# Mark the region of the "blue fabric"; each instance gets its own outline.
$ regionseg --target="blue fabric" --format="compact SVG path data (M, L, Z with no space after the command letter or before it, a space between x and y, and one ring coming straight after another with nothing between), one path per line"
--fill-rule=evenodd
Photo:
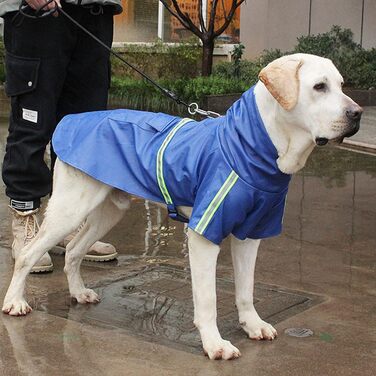
M163 176L174 204L193 207L192 215L189 221L189 227L195 230L210 204L233 170L239 177L215 212L202 235L217 244L231 233L240 239L251 238L258 239L277 235L281 232L281 228L285 202L290 176L282 173L276 165L277 152L264 127L256 106L253 88L251 88L228 110L225 116L215 119L207 119L199 122L191 121L181 127L173 137L164 152L163 167ZM156 177L156 161L157 153L170 131L183 119L165 114L126 110L107 111L68 115L59 123L53 136L53 147L60 160L79 169L96 179L116 188L143 198L159 202L164 202Z

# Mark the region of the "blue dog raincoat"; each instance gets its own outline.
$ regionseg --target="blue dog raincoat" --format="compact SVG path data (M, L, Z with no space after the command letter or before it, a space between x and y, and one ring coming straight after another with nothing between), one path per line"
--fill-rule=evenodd
M256 239L278 235L281 231L286 196L290 177L279 170L276 163L277 152L266 131L257 109L253 88L251 88L227 111L226 115L216 119L208 119L198 122L164 114L129 110L114 110L68 115L59 123L53 136L53 147L59 159L106 184L145 199L166 203L172 217L178 217L175 206L191 206L193 210L188 226L214 243L218 244L231 233L239 239L251 238Z

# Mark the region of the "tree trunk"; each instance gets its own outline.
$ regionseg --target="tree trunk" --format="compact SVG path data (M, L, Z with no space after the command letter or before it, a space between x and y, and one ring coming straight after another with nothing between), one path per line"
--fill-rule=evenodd
M215 40L211 40L209 41L203 41L203 46L202 67L202 76L207 76L211 75L212 71L213 61L214 41Z

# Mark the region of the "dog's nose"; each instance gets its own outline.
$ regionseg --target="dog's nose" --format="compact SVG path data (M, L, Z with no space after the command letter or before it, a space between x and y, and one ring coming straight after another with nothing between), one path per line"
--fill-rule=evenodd
M349 120L354 121L359 121L361 118L363 111L363 110L360 106L356 105L351 105L353 106L348 107L346 111L346 115Z

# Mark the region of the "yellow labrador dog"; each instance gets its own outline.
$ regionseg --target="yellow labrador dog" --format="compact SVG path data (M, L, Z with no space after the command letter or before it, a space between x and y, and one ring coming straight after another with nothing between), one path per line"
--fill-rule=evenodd
M204 350L210 359L232 359L240 356L239 350L220 335L216 320L216 265L221 240L227 235L231 236L231 242L236 292L236 301L240 325L251 339L274 339L278 333L272 326L260 318L253 305L254 270L257 252L261 238L279 234L289 175L303 168L315 145L324 145L329 141L340 142L358 131L362 110L357 104L342 92L343 78L330 60L308 54L296 54L277 59L264 68L259 75L260 81L232 107L224 117L202 123L200 130L189 120L161 126L146 122L138 124L137 131L155 138L167 131L167 136L155 153L156 165L166 175L158 176L158 185L167 204L171 206L170 198L176 200L177 215L190 218L188 236L194 307L194 322L200 333ZM129 193L135 193L130 189L119 189L118 183L111 185L111 172L108 167L104 169L105 178L93 179L89 169L68 157L78 152L73 146L68 152L59 154L55 169L53 193L48 205L44 221L35 240L25 247L16 259L14 272L2 309L4 313L15 316L28 314L31 310L24 297L25 279L33 266L45 253L85 221L85 226L67 246L65 268L71 296L81 303L97 303L100 299L94 291L85 287L80 274L80 264L88 248L110 230L121 218L130 206ZM176 148L182 160L197 159L199 173L191 176L183 184L173 183L174 176L168 164L170 151ZM85 146L85 140L78 132L71 140L68 133L63 134L67 144L74 146L75 138L80 138L80 145ZM182 205L186 191L195 196L192 205ZM106 128L113 127L115 116L121 117L124 113L113 111ZM200 145L209 137L205 147L189 148L189 139ZM247 124L247 116L254 117L259 124ZM59 133L82 127L61 127ZM81 121L80 115L72 115L70 122ZM210 149L210 153L202 160L200 155ZM128 126L123 122L121 128L125 133ZM190 190L185 187L191 183L197 184ZM111 128L111 138L119 129ZM85 156L83 164L95 156ZM201 181L206 181L206 188L201 190ZM175 167L180 163L179 158L173 160ZM172 193L174 186L182 189ZM89 135L96 136L94 127ZM99 140L97 152L102 152ZM246 162L236 159L239 154ZM215 157L215 165L208 163ZM179 141L185 134L189 138ZM256 171L247 170L252 165ZM100 162L95 168L101 169ZM282 189L278 184L283 180ZM222 126L216 126L218 120Z

